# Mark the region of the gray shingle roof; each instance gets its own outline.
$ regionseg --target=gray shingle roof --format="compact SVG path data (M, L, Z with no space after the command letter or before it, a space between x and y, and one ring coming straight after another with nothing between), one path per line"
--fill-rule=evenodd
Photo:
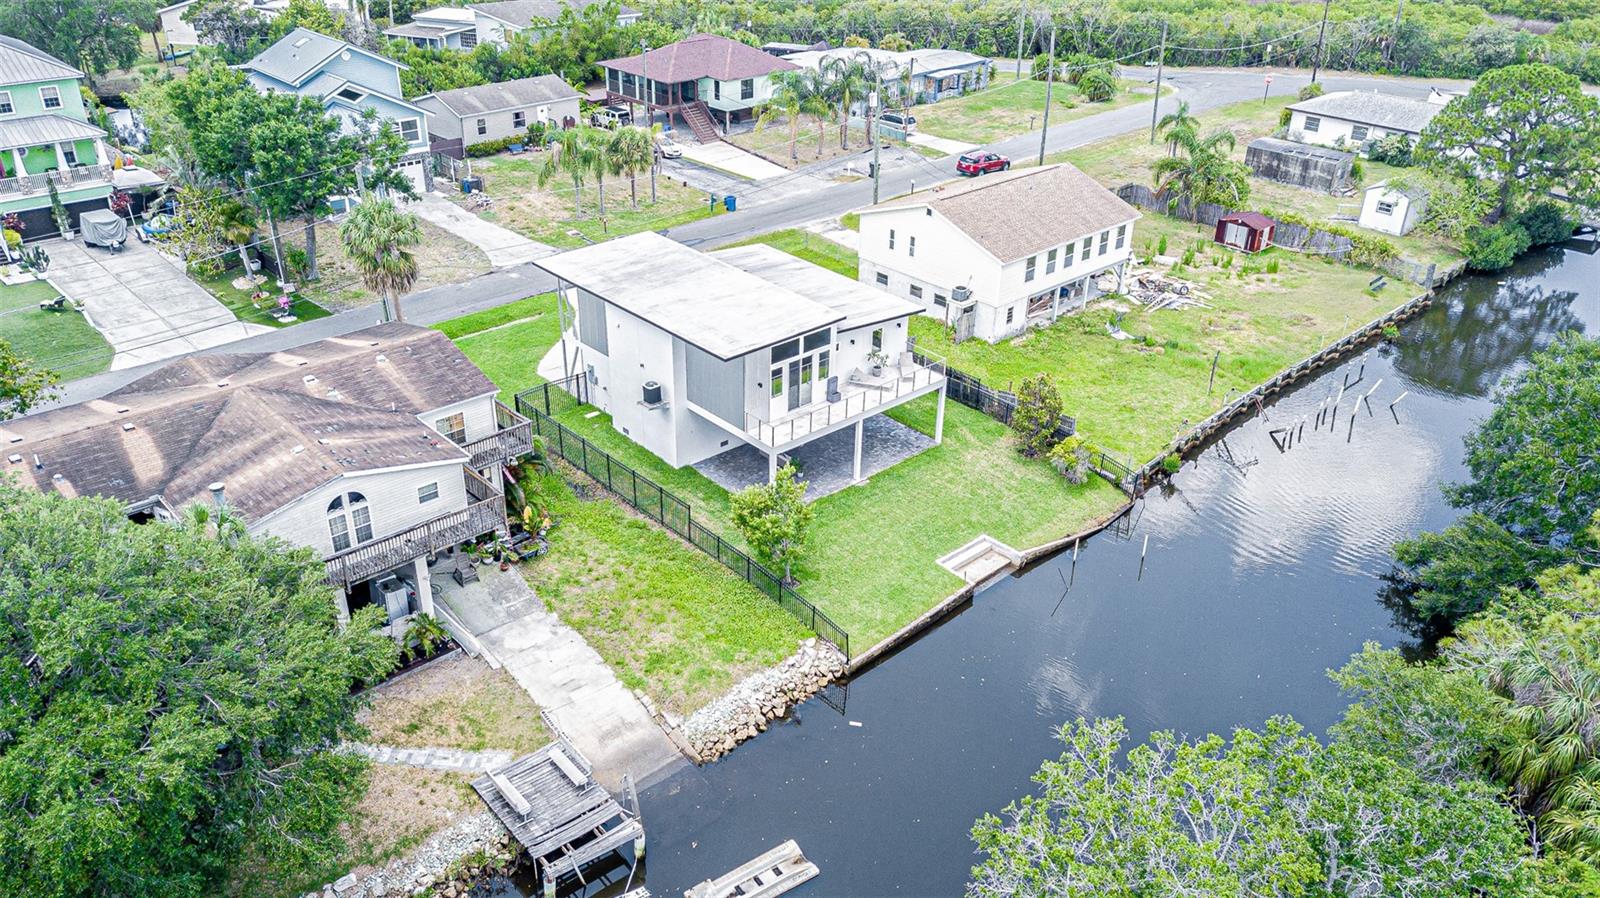
M0 121L0 150L52 143L59 141L71 141L105 136L103 130L88 123L57 114L45 114Z
M1003 263L1139 218L1139 212L1087 175L1066 162L1054 165L1019 169L941 185L863 210L864 215L886 208L928 206L938 212Z
M255 56L241 67L289 84L298 85L320 66L348 45L344 42L310 30L298 27Z
M551 22L558 18L564 8L572 8L576 11L581 11L601 1L599 0L493 0L495 1L468 4L469 8L477 10L521 28L529 27L536 23ZM638 15L637 11L624 6L619 9L619 15Z
M41 81L83 77L83 73L72 66L16 38L0 35L0 85L20 84Z
M1394 130L1420 133L1443 106L1424 101L1366 91L1342 91L1291 104L1288 108L1292 110Z
M550 74L492 84L441 91L431 96L458 116L477 115L496 111L520 108L558 100L579 98L578 92L558 76Z
M69 495L101 495L132 503L160 495L172 508L209 499L208 484L219 479L226 484L229 503L248 523L257 520L341 474L400 465L466 459L466 453L418 421L417 414L493 392L495 386L439 332L403 324L387 324L280 353L200 355L171 363L104 397L0 424L0 471L16 474L24 484Z

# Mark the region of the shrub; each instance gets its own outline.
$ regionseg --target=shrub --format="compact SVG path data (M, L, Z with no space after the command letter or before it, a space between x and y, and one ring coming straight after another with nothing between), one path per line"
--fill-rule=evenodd
M290 246L285 249L285 266L289 277L296 281L302 281L308 271L308 258L305 251L301 248Z
M1117 82L1115 76L1106 70L1097 68L1083 72L1078 79L1077 86L1079 93L1091 102L1108 102L1114 98L1117 92Z
M1031 458L1039 457L1049 452L1055 444L1055 433L1063 413L1063 404L1056 386L1047 374L1039 374L1024 381L1018 395L1018 405L1012 416L1010 427L1019 440L1019 450L1025 456Z
M1077 485L1086 482L1090 470L1091 452L1087 443L1082 437L1075 435L1063 440L1051 449L1047 455L1047 459L1056 470L1070 483Z
M1530 247L1529 233L1515 223L1500 222L1494 225L1476 225L1469 228L1461 247L1470 268L1481 271L1496 271L1509 267L1521 253Z
M803 555L808 531L813 515L812 507L804 501L805 483L797 479L798 469L791 463L778 470L774 482L750 486L730 496L730 506L733 523L762 560L782 568L785 582L793 584L792 565Z
M1353 186L1359 187L1364 183L1365 177L1365 167L1360 159L1356 159L1352 161L1350 173L1350 180Z
M1565 241L1572 236L1574 226L1561 207L1556 202L1544 201L1531 206L1516 217L1516 225L1525 231L1532 246L1541 246Z
M1100 71L1111 73L1113 66L1112 62L1098 58L1090 54L1078 52L1065 56L1061 62L1064 78L1070 83L1079 84L1084 73L1091 71Z
M22 243L22 235L17 231L6 227L3 232L3 238L8 249L14 253L19 249Z
M1052 70L1052 57L1047 53L1040 53L1033 58L1031 69L1031 79L1036 80L1047 80L1047 74ZM1055 80L1062 80L1062 71L1058 68L1055 72Z
M1295 213L1263 210L1264 213L1279 223L1300 225L1312 231L1321 231L1351 240L1351 248L1347 261L1354 264L1377 268L1399 256L1398 248L1391 240L1370 233L1326 222L1313 222Z
M1368 158L1374 161L1400 167L1407 167L1413 164L1413 144L1406 134L1391 134L1371 143L1368 152Z
M1163 471L1169 474L1177 473L1181 468L1182 464L1182 460L1181 456L1174 452L1167 455L1162 459L1161 466Z
M1395 325L1389 324L1382 327L1382 337L1388 341L1393 341L1398 339L1400 335L1399 328Z
M1325 92L1322 84L1318 82L1313 82L1300 89L1297 94L1297 100L1302 102L1322 96Z

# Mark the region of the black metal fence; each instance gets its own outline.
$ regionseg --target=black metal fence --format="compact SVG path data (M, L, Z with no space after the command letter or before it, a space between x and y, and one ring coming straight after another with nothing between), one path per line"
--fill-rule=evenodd
M532 421L533 432L543 438L547 450L566 460L643 515L659 523L714 558L809 627L819 637L837 647L847 658L851 657L849 634L822 611L782 582L781 578L693 518L692 506L555 420L554 415L586 403L588 386L583 374L564 381L547 383L515 395L515 410Z

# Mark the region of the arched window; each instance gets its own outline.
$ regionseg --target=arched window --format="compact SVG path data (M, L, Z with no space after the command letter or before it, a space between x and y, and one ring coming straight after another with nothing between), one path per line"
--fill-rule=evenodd
M337 497L328 505L327 518L334 551L339 552L349 549L352 545L364 543L373 539L373 532L369 507L365 496L358 492L351 492Z

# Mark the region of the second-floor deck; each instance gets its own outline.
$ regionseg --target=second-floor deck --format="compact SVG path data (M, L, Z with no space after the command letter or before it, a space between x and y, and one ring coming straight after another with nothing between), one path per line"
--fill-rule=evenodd
M470 464L473 468L482 469L494 464L504 463L532 451L532 430L530 421L499 401L495 401L495 408L497 428L495 434L464 444L462 448L470 454Z
M400 532L366 542L325 558L328 580L337 586L344 588L397 567L409 561L476 538L491 531L504 533L507 528L505 497L499 489L470 469L465 469L467 500L466 507L443 514Z
M780 416L769 419L746 412L743 428L744 434L763 446L773 449L784 449L938 389L945 382L945 365L941 360L927 359L927 365L912 361L912 353L906 352L898 365L885 366L879 376L859 371L839 377L837 398L827 397L827 382L817 385L822 394L820 399Z

